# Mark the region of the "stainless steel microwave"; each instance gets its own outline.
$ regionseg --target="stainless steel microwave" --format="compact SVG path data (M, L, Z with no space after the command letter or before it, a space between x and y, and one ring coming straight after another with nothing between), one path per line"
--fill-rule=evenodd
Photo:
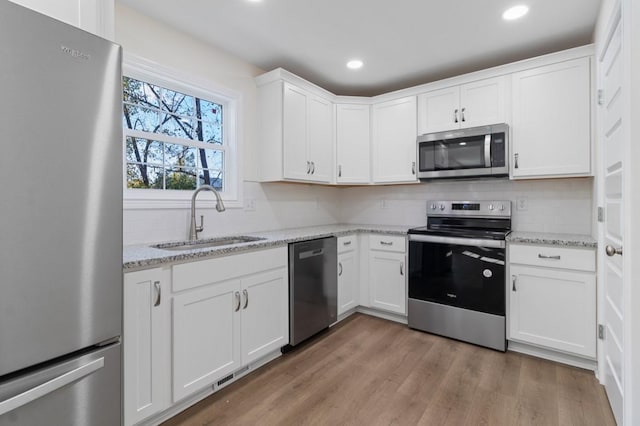
M421 135L417 139L418 176L419 180L428 180L446 178L493 177L508 176L508 137L509 129L507 124L498 124L494 125Z

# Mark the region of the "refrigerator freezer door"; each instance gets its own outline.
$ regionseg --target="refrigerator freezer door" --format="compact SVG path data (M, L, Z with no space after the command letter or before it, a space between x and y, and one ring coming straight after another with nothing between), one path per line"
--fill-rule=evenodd
M122 268L122 205L121 50L119 46L6 1L0 1L0 148L0 376L62 356L121 335Z
M54 364L48 367L8 381L0 385L0 426L63 425L76 426L84 425L109 426L121 424L120 378L121 344L116 344L78 357L70 360Z

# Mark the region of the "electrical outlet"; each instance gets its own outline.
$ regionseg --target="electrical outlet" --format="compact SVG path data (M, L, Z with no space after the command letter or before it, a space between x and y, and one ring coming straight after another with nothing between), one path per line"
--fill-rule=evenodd
M389 207L389 202L390 201L382 199L384 200L381 201L381 208L384 209L388 209Z
M528 200L526 197L516 198L516 206L518 211L524 211L528 210Z
M244 204L244 210L247 211L255 211L256 209L256 200L251 198L247 199L245 199Z

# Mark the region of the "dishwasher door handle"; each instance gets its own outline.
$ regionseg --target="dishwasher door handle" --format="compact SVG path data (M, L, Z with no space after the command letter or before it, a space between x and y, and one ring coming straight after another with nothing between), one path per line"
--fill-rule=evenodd
M304 259L323 255L324 253L324 249L314 249L316 250L311 250L299 253L299 259Z

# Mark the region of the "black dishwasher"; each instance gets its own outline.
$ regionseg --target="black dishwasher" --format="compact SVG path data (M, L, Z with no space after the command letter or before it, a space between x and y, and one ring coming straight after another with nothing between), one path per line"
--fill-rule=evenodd
M310 240L289 244L289 301L290 345L294 346L323 330L327 328L337 320L337 241L336 236L318 239Z

